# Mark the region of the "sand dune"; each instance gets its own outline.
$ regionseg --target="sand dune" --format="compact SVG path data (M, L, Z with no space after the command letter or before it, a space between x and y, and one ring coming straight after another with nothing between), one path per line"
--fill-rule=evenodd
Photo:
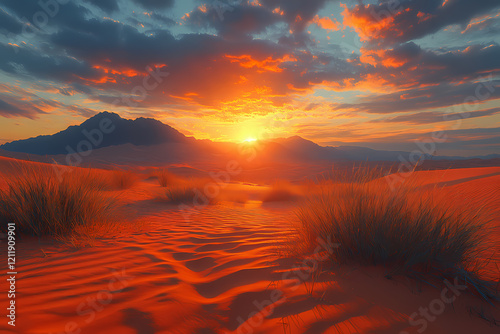
M411 327L408 318L422 307L428 307L441 296L440 291L428 286L403 279L387 280L381 268L341 267L324 267L317 276L304 269L302 263L279 258L276 247L289 233L293 215L294 203L284 203L261 205L254 201L241 204L226 202L196 210L184 212L177 207L153 200L159 187L151 182L141 182L131 189L120 193L123 203L144 224L140 230L129 230L125 221L123 231L97 241L94 247L78 248L29 239L22 240L18 256L18 324L14 332L4 322L0 323L0 332L9 333L220 333L418 333L419 327ZM425 333L498 333L498 328L471 314L485 305L476 297L463 293L439 315L427 322ZM500 168L419 172L430 183L448 183L452 192L472 192L499 199ZM1 294L0 305L6 305L6 296ZM500 217L496 216L495 223L500 226ZM2 262L0 270L6 271Z

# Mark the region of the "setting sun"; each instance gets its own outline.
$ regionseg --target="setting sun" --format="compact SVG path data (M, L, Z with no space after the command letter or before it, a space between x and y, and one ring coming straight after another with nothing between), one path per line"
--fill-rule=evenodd
M351 333L500 334L500 50L500 0L367 0L349 1L317 0L0 0L0 272L7 276L0 285L0 333L18 333L96 333L247 333L262 334Z

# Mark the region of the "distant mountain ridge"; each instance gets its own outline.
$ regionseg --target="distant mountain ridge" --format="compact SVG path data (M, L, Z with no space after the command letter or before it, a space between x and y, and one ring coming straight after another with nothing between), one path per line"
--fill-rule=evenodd
M48 155L52 156L72 154L76 152L80 153L85 158L89 149L101 152L98 156L102 160L113 160L111 152L119 151L122 155L120 159L128 160L133 159L139 149L145 152L144 159L155 161L184 162L189 159L205 157L210 160L219 157L224 157L225 152L238 152L237 143L218 143L207 140L197 140L191 137L187 137L172 127L152 118L138 118L134 120L124 119L115 113L107 112L102 112L90 118L78 126L71 126L64 130L53 135L42 136L10 142L0 146L0 155L7 156L19 156L19 154L31 154L41 156ZM278 138L260 142L261 150L261 158L271 161L305 162L370 161L378 161L399 162L420 156L424 160L461 160L477 158L484 159L500 158L500 155L491 155L483 157L456 157L436 156L400 151L382 151L363 147L345 146L334 147L330 146L321 146L311 141L297 136L286 138ZM166 149L164 145L168 145L168 154L164 154ZM110 149L109 146L118 146Z
M361 147L341 146L337 147L327 146L322 146L298 136L293 136L293 137L274 140L285 147L290 151L293 152L296 158L303 160L324 161L398 161L400 157L407 160L410 156L410 152L398 151L380 151L368 148ZM416 155L418 155L425 159L431 158L430 156L422 153Z
M165 143L186 143L193 140L193 138L188 138L177 130L157 120L150 118L138 118L134 120L123 119L117 113L102 112L90 118L81 124L76 126L71 126L64 130L53 135L40 136L23 140L14 141L0 146L0 148L7 151L18 152L41 155L54 155L71 153L71 151L87 151L88 148L97 149L110 146L128 144L139 145L153 145Z

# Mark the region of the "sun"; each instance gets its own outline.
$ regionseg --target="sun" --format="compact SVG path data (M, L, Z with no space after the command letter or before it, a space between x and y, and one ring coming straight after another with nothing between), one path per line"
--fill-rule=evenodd
M246 143L252 143L257 141L257 139L252 137L250 137L246 139L243 141Z

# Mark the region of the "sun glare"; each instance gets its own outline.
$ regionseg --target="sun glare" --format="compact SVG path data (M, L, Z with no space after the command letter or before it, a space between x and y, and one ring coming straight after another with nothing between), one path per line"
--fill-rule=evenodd
M255 138L250 138L252 137L245 139L244 142L249 143L255 142L258 140Z

